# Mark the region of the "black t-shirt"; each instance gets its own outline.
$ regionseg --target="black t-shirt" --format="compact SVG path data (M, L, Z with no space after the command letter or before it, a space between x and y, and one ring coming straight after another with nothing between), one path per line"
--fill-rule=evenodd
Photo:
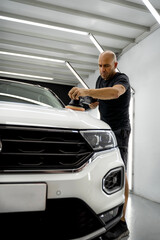
M113 77L113 78L108 80L104 80L100 75L98 78L96 84L96 88L99 88L112 87L115 85L119 84L124 86L126 90L126 92L116 99L106 100L99 100L99 108L101 119L102 120L108 124L109 124L112 129L112 130L123 129L130 129L129 111L130 93L130 85L128 77L123 73L121 73L117 72Z

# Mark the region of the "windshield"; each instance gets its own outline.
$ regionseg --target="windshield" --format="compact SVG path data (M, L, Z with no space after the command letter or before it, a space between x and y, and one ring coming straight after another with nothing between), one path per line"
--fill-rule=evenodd
M59 98L52 92L46 88L36 85L28 84L17 82L5 80L0 80L0 101L18 102L23 103L27 103L40 105L47 106L51 106L55 108L62 108L64 107L63 104Z

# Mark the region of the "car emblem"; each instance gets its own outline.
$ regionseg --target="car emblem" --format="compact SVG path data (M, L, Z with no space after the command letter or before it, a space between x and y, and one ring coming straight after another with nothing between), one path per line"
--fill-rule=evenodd
M0 153L2 150L2 141L0 139Z

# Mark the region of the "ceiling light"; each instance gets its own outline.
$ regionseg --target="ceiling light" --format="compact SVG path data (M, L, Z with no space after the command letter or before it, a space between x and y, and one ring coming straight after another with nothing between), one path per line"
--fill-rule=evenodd
M104 51L103 49L95 38L90 32L89 34L88 34L91 40L96 47L99 51L101 53L105 52Z
M8 55L13 56L22 57L35 59L40 60L49 61L61 63L66 63L66 65L81 83L87 90L88 88L88 87L83 80L74 69L69 62L63 60L55 59L48 58L36 56L21 54L10 52L0 51L0 54ZM1 73L10 74L8 73L6 72L1 72ZM15 74L13 73L10 73L11 74L13 75L14 74L14 76L16 73ZM51 79L47 79L49 80L53 80L53 78ZM45 79L46 78L40 77L41 78ZM39 77L38 75L37 78ZM19 75L20 77L20 74ZM29 75L28 76L29 78ZM31 75L30 76L31 78Z
M47 80L53 80L54 78L40 76L32 75L18 73L10 72L0 71L0 75L1 74L11 75L24 77L35 78Z
M13 56L22 57L35 59L39 60L43 60L48 61L60 63L65 63L65 61L63 60L49 58L36 56L23 54L15 53L10 52L0 51L0 54Z
M91 40L96 47L99 51L101 54L104 51L98 42L92 34L87 32L73 29L61 27L56 26L42 23L35 22L27 20L20 19L11 17L4 16L0 16L0 19L14 22L30 25L40 27L51 29L67 32L71 33L78 34L86 36L89 36Z
M82 35L86 35L87 37L88 33L88 32L81 31L68 28L60 27L52 25L40 23L27 20L20 19L4 16L0 16L0 19L9 21L21 23L29 25L41 27L51 29L62 31L69 32L69 33L73 33Z
M156 10L148 0L142 0L146 6L155 18L158 22L160 25L160 16Z
M88 89L89 87L88 86L79 75L74 69L69 62L66 62L66 65L76 77L79 81L84 87L84 88Z

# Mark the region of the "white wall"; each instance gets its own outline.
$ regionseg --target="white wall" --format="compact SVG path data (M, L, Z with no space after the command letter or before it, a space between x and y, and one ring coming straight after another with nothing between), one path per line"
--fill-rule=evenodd
M160 203L160 29L158 29L127 52L120 57L118 66L120 71L125 73L129 76L131 85L135 90L135 116L134 139L134 169L133 183L134 187L133 191L137 194L154 201ZM90 88L94 88L96 80L99 74L98 65L97 67L97 71L88 78L86 82ZM96 116L97 112L92 113Z
M134 177L133 181L134 185L134 191L135 193L144 197L160 203L160 28L127 52L119 59L119 69L124 72L128 75L130 79L131 85L135 90L135 117L134 140Z

